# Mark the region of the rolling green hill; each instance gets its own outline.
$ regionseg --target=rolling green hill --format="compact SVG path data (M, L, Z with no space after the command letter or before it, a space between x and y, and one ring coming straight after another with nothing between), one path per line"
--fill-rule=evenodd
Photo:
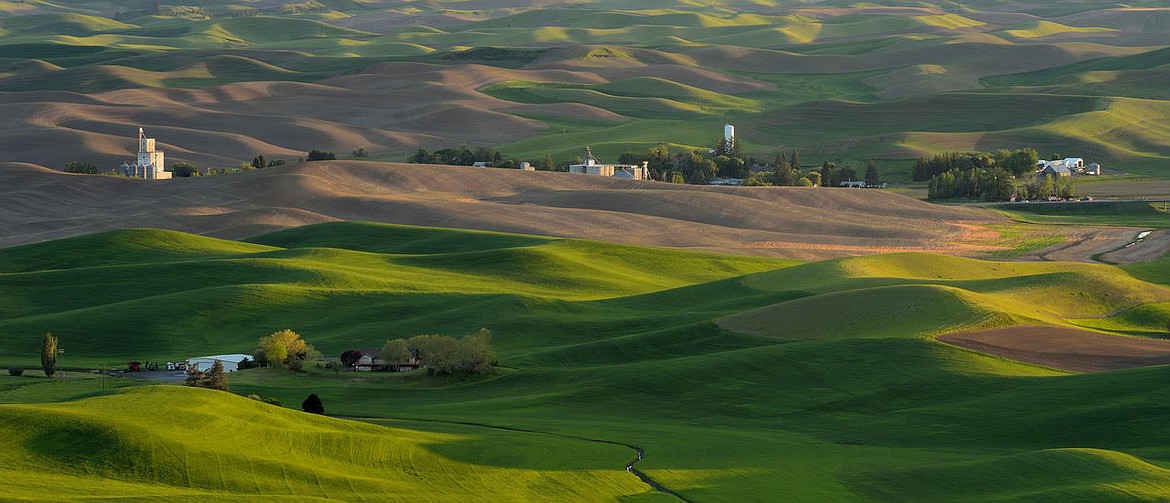
M206 497L221 501L253 501L257 498L276 501L448 501L486 498L500 500L564 499L601 501L646 491L621 466L633 453L624 447L551 436L447 425L404 422L375 426L296 412L225 393L189 388L158 386L64 404L0 405L0 421L7 448L0 455L0 487L9 501L36 501L50 494L57 501L87 501L96 498L146 498L157 501L176 501Z
M645 449L639 469L688 500L930 500L954 494L968 501L1089 499L1107 501L1147 500L1170 489L1168 435L1155 419L1166 415L1165 366L1077 375L947 346L932 339L941 332L1026 323L1088 328L1128 336L1160 336L1170 300L1164 261L1123 269L1101 265L990 262L927 254L876 255L806 264L524 236L354 223L331 223L268 234L240 243L159 231L124 231L0 250L1 361L33 367L40 333L49 329L61 337L68 367L134 359L172 360L198 353L248 352L261 335L290 326L328 355L418 333L464 334L488 326L503 368L485 379L438 380L415 374L291 373L268 368L231 375L233 392L277 397L290 407L317 392L331 414L372 418L392 430L316 418L213 392L154 387L111 393L109 379L0 378L0 402L26 402L0 407L5 431L0 470L34 481L29 492L60 483L89 484L105 495L149 494L164 498L266 494L286 498L355 499L351 484L377 474L368 499L404 489L435 500L490 494L521 500L606 500L629 494L648 501L670 501L621 471L630 450L573 439L605 440ZM210 424L230 434L204 442L194 424ZM232 450L196 464L247 439L262 439L254 450ZM540 434L475 427L468 423L532 431ZM63 404L26 404L97 395ZM75 454L60 450L62 443L78 443ZM387 417L428 422L386 422ZM297 476L311 466L317 476Z

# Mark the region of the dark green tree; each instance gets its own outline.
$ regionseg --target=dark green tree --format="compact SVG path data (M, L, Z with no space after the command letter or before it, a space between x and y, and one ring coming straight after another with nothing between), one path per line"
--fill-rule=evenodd
M326 152L314 149L307 154L306 161L336 160L336 155L332 152Z
M645 158L634 153L630 151L625 151L618 157L617 164L633 165L637 165L641 163Z
M775 161L775 165L773 175L773 183L777 186L793 186L795 181L792 167L782 151L777 154Z
M408 160L409 162L419 164L427 164L431 162L431 156L425 149L419 148L416 153L409 157Z
M789 164L791 169L795 172L799 172L801 169L799 153L796 149L793 149L791 155Z
M1009 172L1001 168L998 168L987 172L985 178L981 184L983 192L982 198L986 201L1005 201L1009 200L1014 189L1012 178Z
M1039 161L1039 156L1036 150L1028 148L1014 151L1004 162L1003 167L1013 175L1018 177L1035 171Z
M309 395L302 403L302 410L305 412L317 414L323 414L325 413L322 401L318 395L314 393Z
M362 356L361 352L355 349L346 349L340 356L340 360L345 366L350 367L354 367L356 363L360 360Z
M259 169L267 167L267 163L263 155L258 155L252 160L251 164L254 168Z
M870 159L868 163L867 168L865 174L865 181L867 185L872 186L876 186L880 184L878 169L874 160Z
M845 165L837 169L837 175L835 178L836 181L857 181L859 177L857 169L849 165Z
M703 184L711 182L718 172L717 166L712 160L705 157L698 152L691 151L680 155L674 167L683 173L688 183L697 184Z
M55 375L58 356L58 338L49 332L47 332L43 335L41 349L41 363L46 377L50 378Z
M821 182L821 186L825 187L829 187L833 186L833 174L832 165L828 161L824 161L822 165L820 170Z
M172 175L175 177L190 177L199 176L201 174L195 164L186 161L174 163L172 166Z
M550 153L546 153L546 156L543 161L540 167L541 171L553 171L555 167L554 161Z

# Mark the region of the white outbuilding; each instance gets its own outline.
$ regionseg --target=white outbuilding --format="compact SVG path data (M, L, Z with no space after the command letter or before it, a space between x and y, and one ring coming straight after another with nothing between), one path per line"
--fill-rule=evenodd
M238 370L240 362L251 359L251 356L242 354L227 354L225 355L220 355L197 357L192 357L187 360L188 368L193 367L198 371L205 371L211 369L217 360L221 362L225 372L233 372Z

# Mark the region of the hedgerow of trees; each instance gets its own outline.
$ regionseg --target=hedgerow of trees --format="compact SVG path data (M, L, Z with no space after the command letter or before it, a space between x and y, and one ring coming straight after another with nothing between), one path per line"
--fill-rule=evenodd
M431 152L421 148L408 158L409 162L419 164L441 164L470 166L477 162L491 163L495 167L503 167L507 159L505 155L488 147L477 147L472 151L466 144L456 148L445 148ZM529 161L535 168L543 163ZM512 162L517 165L512 167L517 167L518 163Z
M336 160L336 155L332 152L326 152L314 149L307 153L306 161Z
M64 168L64 172L86 174L103 174L104 172L97 165L90 163L75 161L70 161L65 164Z
M1020 176L1035 171L1039 158L1038 153L1032 148L1010 151L1002 148L993 153L975 153L947 152L927 158L920 158L915 161L912 170L912 181L927 181L932 177L950 171L963 171L973 169L980 169L989 170L997 168L1003 169L1013 176Z
M405 364L413 357L421 361L432 375L475 375L488 373L498 362L491 346L491 335L489 330L481 329L475 334L458 339L448 336L429 334L403 339L388 340L383 348L382 358L385 365L397 367Z

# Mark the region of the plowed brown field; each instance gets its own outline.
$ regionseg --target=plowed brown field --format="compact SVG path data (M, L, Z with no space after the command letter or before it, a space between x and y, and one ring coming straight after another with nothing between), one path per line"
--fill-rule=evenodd
M885 191L846 189L693 186L619 180L575 174L445 166L339 161L284 166L237 174L159 181L67 174L27 164L0 163L0 247L128 227L157 227L228 238L240 238L282 228L339 219L502 231L727 252L811 259L889 251L937 251L970 255L981 248L970 244L971 230L1006 219L983 209L937 206Z
M951 334L938 337L939 341L965 348L1014 360L1077 372L1093 372L1153 365L1170 364L1170 340L1147 339L1108 335L1100 333L1068 328L1035 326L1017 326L976 332Z

